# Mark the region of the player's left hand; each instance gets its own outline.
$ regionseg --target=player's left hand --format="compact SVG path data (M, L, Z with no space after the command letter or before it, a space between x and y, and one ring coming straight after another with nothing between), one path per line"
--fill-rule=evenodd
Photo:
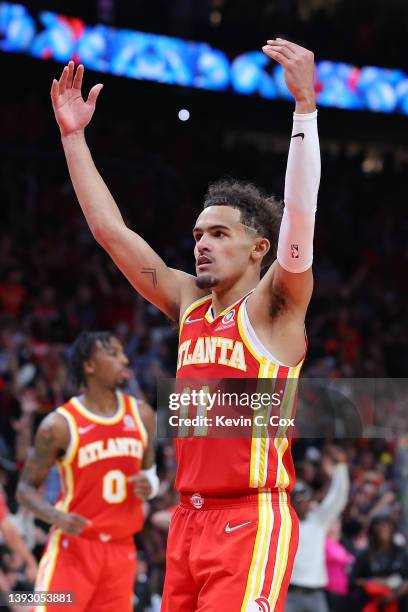
M297 101L308 100L315 98L314 79L314 54L309 50L289 41L278 38L277 39L268 40L266 45L262 47L264 53L269 57L281 64L283 68L286 84L289 90Z
M134 494L138 497L144 501L148 499L148 498L152 492L152 487L150 482L147 477L141 474L139 474L132 476L128 477L128 481L133 484Z

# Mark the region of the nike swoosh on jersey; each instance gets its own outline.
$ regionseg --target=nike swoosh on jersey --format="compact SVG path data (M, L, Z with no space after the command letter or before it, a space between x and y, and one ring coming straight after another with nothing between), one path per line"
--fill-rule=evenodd
M189 324L198 322L203 320L205 318L203 317L196 319L191 319L188 317L187 317L184 322L185 324Z
M85 427L78 427L78 433L81 435L86 433L91 430L95 428L97 426L94 424L92 424Z
M229 521L225 527L225 533L231 533L244 527L252 523L252 521L250 521L231 527L230 526Z

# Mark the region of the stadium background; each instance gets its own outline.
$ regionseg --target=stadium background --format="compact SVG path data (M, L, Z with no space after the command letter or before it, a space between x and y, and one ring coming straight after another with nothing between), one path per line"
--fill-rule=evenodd
M137 296L92 237L81 214L69 180L49 99L50 82L60 71L60 64L2 52L0 56L1 75L0 118L0 481L9 506L38 555L45 537L16 505L14 494L18 473L39 421L73 392L66 374L65 362L70 342L84 329L110 329L124 342L134 374L132 390L155 405L157 380L174 374L177 333L160 313ZM408 367L408 316L406 282L408 231L405 190L408 166L407 119L404 115L320 108L319 123L322 153L322 173L315 242L315 291L307 320L310 349L303 374L318 377L405 378ZM208 182L223 175L253 180L269 192L282 194L292 109L291 102L156 84L86 71L85 89L98 80L106 84L87 137L98 165L128 223L148 241L171 266L193 271L191 230ZM281 35L313 49L318 59L364 66L379 66L407 71L408 6L403 0L268 0L154 1L120 2L106 1L77 3L61 1L23 3L34 13L43 9L81 18L88 24L107 23L114 26L210 43L231 56L261 47L268 36ZM405 438L360 440L347 443L352 484L349 504L342 518L342 539L353 555L367 544L367 524L375 514L387 512L396 519L402 536L408 520L404 478ZM150 593L160 594L163 581L166 533L162 511L178 502L172 488L175 466L172 444L159 441L157 451L162 487L160 497L147 507L146 529L137 538L140 554L137 610L147 609ZM299 471L320 498L328 483L321 460L327 440L301 441L295 448ZM13 586L19 578L19 560L10 556L3 545L0 566ZM53 500L59 483L50 477L46 493ZM180 109L189 109L190 120L182 122L177 116Z

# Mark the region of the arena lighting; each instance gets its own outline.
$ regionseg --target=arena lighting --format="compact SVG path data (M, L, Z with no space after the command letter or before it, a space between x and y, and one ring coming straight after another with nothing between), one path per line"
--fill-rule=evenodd
M185 122L186 120L187 122L190 117L190 112L186 109L181 109L178 114L178 118L181 119L179 120Z
M0 51L26 54L43 60L50 59L64 64L71 58L93 70L125 77L187 87L217 91L228 91L243 95L256 95L268 99L292 99L285 85L282 68L275 64L260 51L252 51L230 59L224 52L205 43L189 41L161 35L114 28L101 24L88 27L81 19L67 17L46 11L31 14L26 6L0 2ZM368 66L361 68L346 64L320 60L317 64L318 105L353 110L408 114L408 75L400 70Z

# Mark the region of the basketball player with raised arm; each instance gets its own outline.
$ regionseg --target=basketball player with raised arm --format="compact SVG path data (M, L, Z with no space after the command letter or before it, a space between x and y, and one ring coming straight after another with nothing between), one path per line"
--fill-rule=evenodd
M71 399L51 413L41 422L36 435L35 446L24 467L17 490L18 501L29 509L39 518L52 525L49 541L40 563L36 584L36 591L73 593L75 604L66 599L64 606L57 598L58 608L62 612L74 609L79 612L116 612L133 610L133 591L136 567L136 555L133 534L141 530L143 525L143 500L156 496L159 486L154 459L155 416L150 406L120 391L128 378L128 360L118 339L108 332L83 332L74 344L70 362L71 374L78 387L84 387L84 393ZM55 507L45 500L39 490L54 463L58 466L63 492ZM51 604L34 608L39 612L55 609Z
M285 388L285 411L290 410L305 354L304 320L312 292L312 258L315 215L320 175L320 160L314 80L314 57L311 52L289 41L276 38L263 47L264 53L282 65L287 85L296 101L286 177L284 212L276 199L265 197L254 185L231 181L216 183L210 187L193 231L195 241L196 277L168 267L139 235L127 227L113 198L95 167L84 136L84 129L91 120L102 84L95 85L84 102L81 91L84 68L80 65L75 72L73 62L64 68L59 81L53 80L51 97L73 186L92 233L138 292L180 326L180 338L177 376L181 378L231 378L238 377L278 379ZM297 519L290 504L289 494L295 480L288 438L282 433L272 440L263 438L224 440L191 437L177 440L178 469L176 484L182 500L172 519L167 550L167 571L162 608L164 612L283 610L298 539ZM261 281L261 267L269 266Z

